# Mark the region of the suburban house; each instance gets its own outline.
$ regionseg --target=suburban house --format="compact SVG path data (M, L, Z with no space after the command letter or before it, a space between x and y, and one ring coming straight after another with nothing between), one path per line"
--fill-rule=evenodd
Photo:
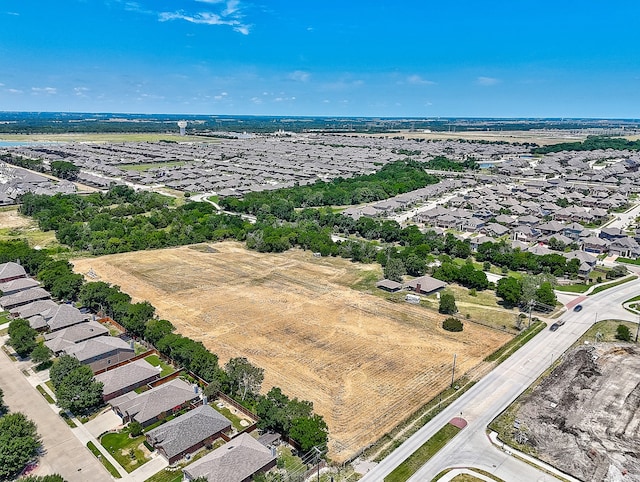
M594 253L603 253L607 251L609 246L610 242L599 237L593 236L582 239L583 247L584 251Z
M152 365L143 359L140 359L95 375L95 380L103 383L103 399L107 401L136 389L139 387L159 379L161 368Z
M53 301L49 299L45 300L41 300L17 307L10 310L12 317L17 318L29 319L34 316L39 315L46 319L48 313L57 308L58 305Z
M18 292L26 290L32 288L37 287L41 284L35 280L31 278L21 278L10 281L0 283L0 291L3 296L14 294Z
M640 246L637 241L633 238L626 236L622 238L614 239L611 243L609 247L609 251L610 255L615 255L628 258L636 258L640 256Z
M423 294L427 295L432 294L446 287L446 283L440 280L439 280L426 275L421 277L416 278L406 283L405 287L410 289L414 291L419 294Z
M89 317L89 315L83 314L80 310L69 304L62 304L57 306L57 308L48 314L47 321L50 331L56 331L86 321Z
M122 419L124 423L136 420L144 426L148 426L158 420L178 411L192 402L196 401L199 397L197 390L183 380L177 378L140 394L130 392L111 400L110 403L113 409Z
M130 344L119 338L110 336L99 336L72 345L66 348L62 353L76 357L80 362L89 366L95 372L129 359L133 357L135 353L133 348Z
M55 331L44 335L45 340L44 344L51 349L53 353L57 355L64 351L71 346L77 343L100 336L108 335L109 331L102 325L94 321L80 323L57 331Z
M26 290L17 292L0 298L0 306L5 310L10 310L39 300L50 299L51 297L50 293L44 289L39 287L35 287Z
M0 283L4 283L21 278L26 278L27 274L23 267L17 263L13 262L8 262L0 264Z
M172 464L181 459L186 455L194 453L202 447L212 442L231 429L231 422L225 417L209 405L202 405L146 433L147 442L151 445Z
M210 482L249 482L255 474L267 472L276 465L276 456L274 452L260 443L249 434L243 433L226 444L205 456L183 469L184 478L190 481L203 476Z

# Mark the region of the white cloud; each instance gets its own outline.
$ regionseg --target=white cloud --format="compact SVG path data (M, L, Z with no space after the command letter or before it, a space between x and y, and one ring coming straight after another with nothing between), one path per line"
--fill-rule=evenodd
M158 19L162 22L176 20L181 20L196 24L209 25L224 25L232 27L234 31L238 32L244 35L249 35L251 26L243 21L243 17L239 0L228 0L224 1L218 0L197 0L198 2L210 5L224 5L224 8L218 12L205 11L196 13L190 13L183 10L172 12L162 12L158 13Z
M81 97L87 97L86 93L91 89L84 87L76 87L73 89L76 96Z
M34 95L43 94L52 95L57 94L57 88L51 87L32 87L31 90Z
M298 70L297 70L287 75L290 80L301 82L306 82L311 79L310 78L311 76L309 72Z
M17 12L9 11L5 12L3 12L7 15L15 16L19 16L21 15Z
M4 83L0 83L0 87L4 87L6 85Z
M478 85L483 86L492 86L497 84L501 82L500 79L489 77L483 76L481 76L476 79L475 83Z
M254 104L258 105L263 103L262 99L261 99L258 97L252 97L251 100Z
M435 82L425 79L424 79L419 75L415 74L407 77L406 81L410 84L417 85L433 85L436 83Z
M7 89L7 92L14 94L21 94L24 92L21 90L12 88L8 88L10 89Z

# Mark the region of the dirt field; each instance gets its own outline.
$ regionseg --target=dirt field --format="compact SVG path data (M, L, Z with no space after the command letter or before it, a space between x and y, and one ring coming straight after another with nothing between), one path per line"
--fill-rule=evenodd
M532 448L539 458L582 480L598 482L603 481L640 482L640 350L637 346L618 342L583 345L568 352L559 366L535 388L516 403L511 414L505 411L503 425L511 432L515 432L515 419L520 423L520 429L528 438L526 445Z
M324 416L330 428L330 456L336 460L344 460L388 431L448 384L453 354L457 354L457 373L461 374L480 363L484 357L509 339L508 335L466 322L464 332L453 334L441 330L441 316L418 306L393 302L348 288L369 275L378 273L379 267L356 264L336 258L315 258L309 253L294 249L284 254L266 255L247 250L238 243L224 243L74 260L76 271L86 274L91 267L101 279L118 285L136 300L147 299L157 308L159 316L171 320L182 334L204 342L206 346L219 355L222 363L235 356L244 356L265 370L264 391L274 385L279 386L289 395L313 401L316 411Z
M0 240L4 240L27 239L31 247L39 246L45 247L57 244L54 231L44 232L39 230L37 222L30 218L18 214L17 207L5 207L0 210Z

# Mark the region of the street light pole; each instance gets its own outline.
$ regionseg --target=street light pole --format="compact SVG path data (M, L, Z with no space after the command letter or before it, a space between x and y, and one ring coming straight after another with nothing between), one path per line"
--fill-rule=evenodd
M451 387L453 387L454 383L455 371L456 363L456 359L457 355L455 353L454 356L452 370Z

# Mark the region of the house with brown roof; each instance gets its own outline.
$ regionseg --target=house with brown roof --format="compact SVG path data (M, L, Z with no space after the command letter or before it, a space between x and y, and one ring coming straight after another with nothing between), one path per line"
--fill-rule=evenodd
M243 433L224 445L184 468L183 473L186 480L190 481L202 476L210 482L248 482L257 474L266 472L276 465L276 455L272 450L264 446L249 434Z
M406 283L405 282L405 287L410 289L414 291L419 294L426 294L424 295L432 294L446 287L446 283L440 280L439 280L426 275L421 277L416 278Z
M58 355L74 344L96 337L108 335L109 330L98 322L92 321L88 321L71 326L54 332L48 333L44 335L45 340L44 344L51 349L54 354Z
M1 283L0 284L0 291L3 296L9 295L32 288L37 287L41 284L35 280L31 278L19 278L17 279Z

